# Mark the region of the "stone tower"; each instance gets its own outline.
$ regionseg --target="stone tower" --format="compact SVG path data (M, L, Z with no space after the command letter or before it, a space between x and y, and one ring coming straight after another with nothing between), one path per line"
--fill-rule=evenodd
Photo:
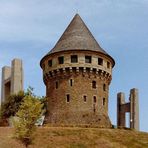
M134 89L136 88L132 89L131 88L130 93L129 101L127 104L125 101L125 97L124 93L121 92L117 94L117 126L120 127L125 127L126 120L125 117L125 113L128 112L130 113L130 119L129 124L130 122L130 128L132 129L139 130L139 104L138 89Z
M111 123L108 114L108 101L109 87L112 77L112 69L115 63L113 58L104 51L97 42L81 18L77 13L53 49L46 55L42 59L40 63L41 67L43 70L43 79L46 86L46 94L48 98L48 114L47 118L48 123L55 124L83 124L96 125L102 127L110 127Z
M21 90L23 90L23 71L22 60L18 59L14 59L11 64L11 67L7 66L3 67L2 70L2 74L1 91L1 103L5 101L6 98L12 94L17 93Z

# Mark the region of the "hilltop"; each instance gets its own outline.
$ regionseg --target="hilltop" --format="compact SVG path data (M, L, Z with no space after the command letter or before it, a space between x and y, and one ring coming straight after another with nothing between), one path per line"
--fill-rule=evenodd
M85 128L59 127L40 127L35 134L35 138L33 144L28 148L81 148L99 148L97 147L106 148L130 148L147 148L148 146L148 133L141 132L137 132L132 130L116 129L109 129L89 128ZM13 137L13 128L2 127L1 129L0 127L0 148L24 148L24 146L16 140Z

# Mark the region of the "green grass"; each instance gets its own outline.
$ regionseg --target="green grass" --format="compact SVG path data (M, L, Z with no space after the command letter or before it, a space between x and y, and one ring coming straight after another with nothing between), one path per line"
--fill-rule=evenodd
M132 130L118 129L108 129L90 128L86 128L66 127L45 127L43 128L38 128L36 133L35 134L35 138L32 145L29 146L29 148L100 148L148 148L148 133L141 132L137 132ZM24 146L16 140L13 137L13 129L11 128L0 128L0 148L24 148Z

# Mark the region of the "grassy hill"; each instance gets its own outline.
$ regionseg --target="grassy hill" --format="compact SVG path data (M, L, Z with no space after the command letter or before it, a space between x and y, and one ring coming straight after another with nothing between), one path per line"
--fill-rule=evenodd
M35 134L35 138L33 144L28 148L148 148L148 133L132 131L133 130L113 129L108 129L88 128L83 128L53 127L43 127L39 128L38 128L36 133ZM0 148L24 148L24 146L16 140L13 137L13 129L11 128L0 128Z

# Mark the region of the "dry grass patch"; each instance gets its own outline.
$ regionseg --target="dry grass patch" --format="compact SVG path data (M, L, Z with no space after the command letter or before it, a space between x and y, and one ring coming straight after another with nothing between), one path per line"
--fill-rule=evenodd
M35 134L35 138L32 145L29 146L29 148L91 148L99 148L97 147L106 148L129 148L127 147L134 148L140 148L138 147L147 148L148 146L148 133L138 132L130 130L116 129L108 129L88 128L80 128L56 127L45 127L43 128L38 128L36 133ZM12 138L13 130L14 129L8 128L0 128L0 148L10 148L11 145L11 148L23 148L23 145L19 143L14 139Z

